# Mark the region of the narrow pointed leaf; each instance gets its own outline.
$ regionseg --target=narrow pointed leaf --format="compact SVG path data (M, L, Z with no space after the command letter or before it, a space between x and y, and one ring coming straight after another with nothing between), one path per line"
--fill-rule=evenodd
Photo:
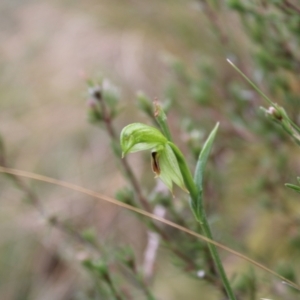
M210 152L216 135L219 125L219 123L217 123L213 130L212 130L203 147L200 153L197 164L195 172L194 179L195 183L198 188L198 189L202 189L203 175L204 171Z
M214 140L219 126L219 123L217 123L213 130L212 130L203 147L200 153L196 167L195 173L194 176L194 181L196 186L198 190L198 194L197 201L193 200L192 201L192 208L194 212L195 215L199 217L200 216L203 204L203 198L202 200L203 192L203 176L205 168L209 155L211 151Z
M300 193L300 186L297 186L292 184L286 183L285 186L296 191L296 192Z

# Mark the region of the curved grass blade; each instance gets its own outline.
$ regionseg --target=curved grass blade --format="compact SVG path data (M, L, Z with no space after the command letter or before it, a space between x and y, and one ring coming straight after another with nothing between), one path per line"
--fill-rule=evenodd
M293 282L287 279L274 271L268 268L256 261L239 252L232 249L220 243L210 239L204 236L175 223L163 218L138 208L132 206L107 196L82 187L77 185L59 180L49 177L33 173L15 169L0 166L0 173L12 174L18 176L32 179L52 184L73 190L107 202L111 203L135 212L142 215L153 219L159 221L163 223L200 239L216 246L256 266L278 278L283 281L287 283L296 290L300 291L300 286Z

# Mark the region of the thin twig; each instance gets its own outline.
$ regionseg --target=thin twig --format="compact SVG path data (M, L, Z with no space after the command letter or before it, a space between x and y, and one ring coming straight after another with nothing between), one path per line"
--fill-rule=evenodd
M137 196L143 208L148 211L151 212L152 209L147 200L144 196L142 192L139 184L127 161L126 157L120 159L119 160L123 167L129 180L132 185ZM101 108L104 123L106 127L108 133L112 141L113 142L117 142L118 138L114 128L112 124L112 120L101 94L99 94L94 96L99 101Z
M295 5L289 1L288 0L284 0L283 2L286 6L287 7L293 10L299 14L300 14L300 8L299 8Z
M222 45L228 45L229 43L229 39L225 31L224 32L224 27L220 22L211 4L207 3L203 3L204 7L205 5L205 10L207 14L208 17L215 28L219 36ZM201 0L200 2L202 3Z
M13 174L9 174L9 178L13 181L16 186L26 194L26 197L30 202L37 210L43 217L47 217L45 215L45 211L43 207L42 203L31 189L17 176ZM1 166L8 168L9 167L6 161L5 155L4 153L0 151L0 162Z

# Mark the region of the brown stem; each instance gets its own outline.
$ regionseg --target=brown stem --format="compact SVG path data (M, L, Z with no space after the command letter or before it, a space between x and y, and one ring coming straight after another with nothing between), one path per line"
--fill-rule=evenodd
M32 205L38 210L41 215L45 216L45 212L43 206L41 202L31 189L17 176L12 174L8 174L10 175L7 175L14 183L17 186L25 193L27 197L31 202ZM8 167L4 154L5 153L0 153L0 165L4 167Z
M215 28L219 36L220 40L223 45L228 45L229 41L229 39L225 31L224 32L224 27L220 22L216 14L213 9L209 4L205 3L204 2L206 12L208 17ZM203 3L200 0L201 4Z
M141 189L135 176L130 167L126 158L124 157L125 158L120 158L120 161L128 177L130 182L132 185L135 192L142 206L146 211L150 212L153 210L152 209L147 200L142 193ZM115 142L117 141L117 136L114 129L112 124L112 120L104 102L101 95L99 94L97 98L100 104L104 123L106 127L108 133L112 141Z
M299 8L295 5L289 1L288 0L284 0L284 4L287 5L285 6L293 10L299 14L300 14L300 8Z

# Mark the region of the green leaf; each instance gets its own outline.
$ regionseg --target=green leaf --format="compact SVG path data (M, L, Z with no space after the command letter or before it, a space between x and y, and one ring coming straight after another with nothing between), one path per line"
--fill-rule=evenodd
M196 167L194 177L194 181L199 193L197 200L198 201L192 200L192 208L194 212L195 216L199 217L200 214L202 209L203 203L202 205L203 199L202 200L203 192L203 177L204 171L209 155L211 151L214 140L219 126L219 123L217 123L213 130L212 130L203 147L200 153Z
M296 192L300 193L300 186L297 186L293 184L286 183L285 186L296 191Z
M203 147L200 153L197 164L195 172L194 179L195 183L198 188L198 189L202 189L203 174L209 155L215 138L219 125L219 123L217 123L213 130L212 130Z

